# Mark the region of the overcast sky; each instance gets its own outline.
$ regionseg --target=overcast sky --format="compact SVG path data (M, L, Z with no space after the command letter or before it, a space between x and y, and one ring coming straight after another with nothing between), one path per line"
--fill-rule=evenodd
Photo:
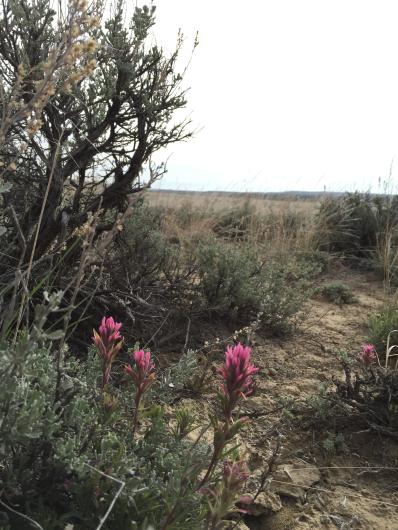
M186 85L190 87L188 111L198 132L188 143L172 146L168 173L157 187L180 189L243 191L316 190L380 190L379 182L388 179L391 163L393 176L398 176L398 0L392 0L192 0L157 0L157 24L153 31L161 44L171 49L179 27L185 32L187 52L198 30L200 43L195 53L186 78Z

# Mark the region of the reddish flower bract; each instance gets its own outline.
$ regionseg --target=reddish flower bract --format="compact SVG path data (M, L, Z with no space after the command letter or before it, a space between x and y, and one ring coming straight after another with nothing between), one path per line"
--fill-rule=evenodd
M234 408L241 397L245 398L251 395L253 391L252 382L253 384L252 376L259 370L251 362L251 347L238 343L237 345L228 347L225 353L225 362L219 370L219 374L223 377L222 390L224 397L222 401L223 410L229 420L232 420L231 415Z
M112 364L123 343L123 339L120 333L120 331L122 324L117 322L111 317L103 317L100 325L98 331L94 330L92 339L97 349L98 354L102 359L102 369L103 373L102 384L102 389L108 383Z
M361 351L358 356L361 361L367 366L374 363L376 361L377 357L376 349L374 345L369 343L362 345Z

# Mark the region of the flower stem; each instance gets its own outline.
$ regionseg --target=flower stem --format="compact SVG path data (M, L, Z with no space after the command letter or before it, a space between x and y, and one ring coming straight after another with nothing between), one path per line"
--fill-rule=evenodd
M141 400L142 395L138 390L135 399L135 409L133 417L132 436L133 439L137 428L138 422L139 408Z
M213 470L218 460L220 453L222 449L222 445L221 447L215 447L213 453L212 457L205 475L198 486L197 489L198 490L203 487L203 485L207 482L210 477Z

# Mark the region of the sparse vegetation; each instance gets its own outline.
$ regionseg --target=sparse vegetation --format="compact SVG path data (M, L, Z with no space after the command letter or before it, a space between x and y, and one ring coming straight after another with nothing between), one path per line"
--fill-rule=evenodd
M370 316L368 321L369 331L369 341L374 344L378 352L384 352L386 348L389 333L398 329L398 308L394 302L388 302ZM398 344L398 333L394 333L391 338L391 344Z
M287 494L270 488L293 478L284 467L281 478L278 458L289 462L296 453L301 464L335 461L336 457L354 459L351 433L365 433L395 443L398 438L398 331L398 308L391 291L398 280L398 197L356 194L310 199L271 197L243 194L208 194L143 192L165 172L165 165L153 166L150 155L191 135L188 121L175 118L185 106L185 90L177 66L183 40L181 35L169 56L149 38L156 19L154 7L136 7L125 21L123 0L109 11L99 2L71 1L65 14L54 12L49 1L5 0L0 8L1 65L0 118L0 443L0 529L108 530L222 530L262 514L268 528ZM384 280L383 302L368 319L369 343L357 346L368 309L360 316L363 292L349 276L371 270ZM323 302L358 305L337 312ZM383 445L383 469L387 469L388 447ZM312 501L307 491L302 510ZM343 353L331 355L338 343ZM344 284L338 271L344 266ZM314 305L323 311L312 315ZM315 293L321 301L310 303Z
M337 434L328 434L327 439L322 443L323 447L329 454L338 449L347 450L343 432L350 432L353 426L394 438L398 438L398 374L395 361L391 367L380 364L381 357L373 344L364 344L355 358L346 354L339 355L344 377L333 377L333 385L322 386L319 392L309 397L306 403L309 422L321 424L326 429L331 426L336 430Z
M380 273L385 282L387 287L395 284L397 276L398 227L398 200L396 195L386 195L374 196L367 194L354 193L345 195L339 199L327 199L321 205L317 215L318 237L318 247L329 252L337 253L357 268L375 270Z
M329 283L322 286L316 289L316 294L324 298L328 301L337 305L341 306L345 304L349 304L356 303L357 301L350 288L346 285L337 281L336 283Z
M349 450L346 444L344 436L341 432L336 434L327 432L327 437L323 440L322 445L323 449L328 457L331 457L341 453L345 453Z

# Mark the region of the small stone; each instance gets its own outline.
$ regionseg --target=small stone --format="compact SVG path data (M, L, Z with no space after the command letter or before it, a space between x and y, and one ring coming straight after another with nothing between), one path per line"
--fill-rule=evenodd
M225 530L250 530L248 526L242 521L237 522L233 521L226 524L228 525L223 527Z
M282 504L280 498L274 493L269 491L265 492L260 492L255 501L248 504L243 504L237 503L238 506L253 516L259 516L264 514L268 514L275 513L282 509Z
M297 500L304 501L306 492L312 485L320 481L320 472L316 467L304 464L301 462L294 464L287 464L278 467L272 478L271 487L272 491L280 495L293 498Z

